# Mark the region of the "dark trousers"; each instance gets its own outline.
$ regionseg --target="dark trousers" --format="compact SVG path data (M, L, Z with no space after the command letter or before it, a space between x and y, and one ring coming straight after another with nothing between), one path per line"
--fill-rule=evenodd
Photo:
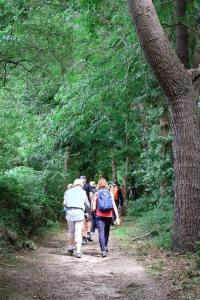
M105 251L105 247L107 247L108 243L110 229L111 221L112 223L112 218L108 217L98 217L97 215L96 220L96 225L98 229L99 238L99 242L101 250L101 251Z
M93 232L94 234L96 227L96 217L95 213L92 213L91 216L92 225L91 232Z

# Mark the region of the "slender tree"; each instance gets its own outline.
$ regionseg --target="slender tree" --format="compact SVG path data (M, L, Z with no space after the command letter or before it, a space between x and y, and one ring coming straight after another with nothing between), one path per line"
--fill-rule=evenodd
M176 14L178 23L176 27L176 52L179 58L186 68L188 68L189 62L189 58L188 39L188 27L186 26L181 22L184 17L186 16L186 12L187 2L186 0L176 0Z
M168 100L171 113L172 128L174 137L173 142L174 167L175 179L174 187L175 207L172 246L174 250L182 251L193 250L195 246L195 242L200 238L200 154L199 123L199 118L196 105L196 97L192 81L193 77L184 67L173 50L161 26L153 4L151 0L129 0L128 2L131 14L144 52Z

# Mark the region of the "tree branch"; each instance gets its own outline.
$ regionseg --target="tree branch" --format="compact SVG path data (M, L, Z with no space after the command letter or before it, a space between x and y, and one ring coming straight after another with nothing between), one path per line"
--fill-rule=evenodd
M172 27L175 27L179 25L182 25L186 27L192 31L197 35L200 37L200 32L199 32L189 25L182 22L177 22L179 23L170 24L162 23L162 25L164 29Z
M7 58L3 58L5 59L1 59L0 62L1 64L2 62L6 64L5 65L9 64L13 64L13 65L22 67L23 68L28 72L30 72L30 70L23 65L22 62L31 62L27 60L21 60L15 61L11 59Z

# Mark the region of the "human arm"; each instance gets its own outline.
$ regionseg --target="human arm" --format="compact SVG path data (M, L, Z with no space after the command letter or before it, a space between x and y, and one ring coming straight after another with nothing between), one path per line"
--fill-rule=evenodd
M94 212L96 211L97 205L97 193L95 193L92 198L91 203L91 211Z
M113 208L116 218L115 222L117 226L118 225L120 224L120 220L118 211L114 198L113 194L111 194L112 201L113 205Z
M85 194L85 198L84 202L85 208L86 211L90 211L91 208L90 205L86 192Z
M89 198L91 202L93 197L93 192L89 192Z
M67 191L65 191L64 196L63 206L66 207L67 207Z

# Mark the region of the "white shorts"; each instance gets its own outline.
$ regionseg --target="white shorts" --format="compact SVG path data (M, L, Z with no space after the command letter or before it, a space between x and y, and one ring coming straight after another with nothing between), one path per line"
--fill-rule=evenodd
M77 243L81 243L82 241L82 233L83 225L83 221L71 221L67 220L68 224L68 237L70 240L74 240Z

